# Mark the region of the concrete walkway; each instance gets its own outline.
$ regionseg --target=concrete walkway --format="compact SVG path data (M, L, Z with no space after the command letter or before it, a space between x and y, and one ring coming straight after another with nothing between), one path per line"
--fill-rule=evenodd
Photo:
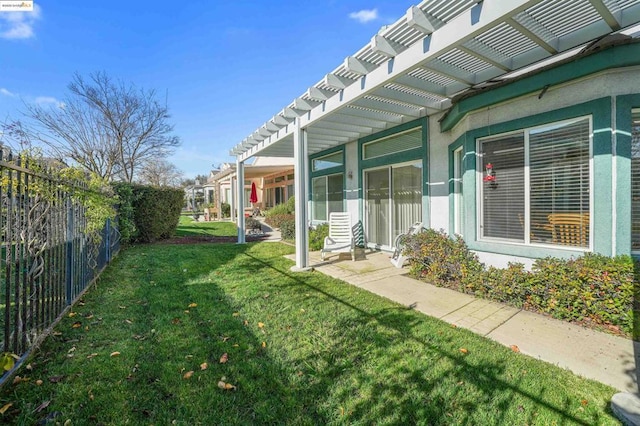
M406 268L398 269L391 265L388 253L368 252L360 254L354 263L348 255L328 255L326 262L321 261L319 252L310 252L310 264L316 270L407 306L428 315L470 330L507 346L516 345L522 353L569 370L579 375L599 381L624 392L638 394L638 382L640 351L640 343L564 322L450 290L433 286L408 277Z

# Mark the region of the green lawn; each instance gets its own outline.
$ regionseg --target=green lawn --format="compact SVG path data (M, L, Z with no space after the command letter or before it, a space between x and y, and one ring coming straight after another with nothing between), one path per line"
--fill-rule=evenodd
M613 389L528 357L465 330L454 327L317 272L291 273L292 262L282 257L294 249L278 242L247 244L150 245L128 248L108 267L97 284L73 310L73 315L63 319L20 375L23 381L0 392L0 407L12 402L0 421L17 424L34 424L48 416L60 424L126 424L189 425L318 424L569 425L618 424L608 409ZM220 381L237 387L233 390L220 389ZM228 361L219 362L225 353Z
M237 228L234 222L219 222L214 221L208 222L195 222L191 216L187 216L181 215L179 223L176 232L176 236L207 236L230 237L237 236Z

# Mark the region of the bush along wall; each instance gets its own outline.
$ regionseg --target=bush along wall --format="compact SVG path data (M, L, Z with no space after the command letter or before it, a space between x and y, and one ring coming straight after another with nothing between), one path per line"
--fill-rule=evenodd
M127 244L133 241L137 232L135 225L134 209L133 204L134 199L133 188L131 184L123 182L111 183L117 198L117 203L116 207L117 213L117 228L121 235L121 242Z
M640 335L639 326L640 310L634 308L634 300L639 288L634 269L640 271L639 265L629 256L608 257L589 253L575 259L546 258L537 260L530 271L525 270L523 264L513 263L504 269L484 266L460 237L450 238L445 232L428 229L423 232L409 237L404 252L410 261L412 276L429 283L485 298L509 304L516 307L548 315L558 319L569 321L638 339Z

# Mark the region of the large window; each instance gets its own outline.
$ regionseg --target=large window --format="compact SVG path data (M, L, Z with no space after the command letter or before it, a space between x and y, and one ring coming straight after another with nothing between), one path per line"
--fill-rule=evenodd
M633 110L632 119L632 136L631 159L631 181L632 189L631 220L632 232L631 236L632 240L632 252L636 253L640 253L640 109Z
M312 179L312 198L313 206L312 213L314 221L327 221L331 212L343 212L343 174L335 174L331 175L318 177Z
M479 145L480 155L480 236L485 239L497 239L525 243L546 244L588 248L590 232L590 189L591 127L589 117L561 122L481 140Z

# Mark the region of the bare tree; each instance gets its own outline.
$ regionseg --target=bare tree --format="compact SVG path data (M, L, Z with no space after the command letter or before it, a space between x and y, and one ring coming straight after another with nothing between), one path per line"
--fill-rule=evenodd
M138 179L141 183L156 186L166 186L179 187L183 176L182 172L173 164L164 159L150 159L141 168Z
M180 143L179 138L173 134L173 126L168 121L170 117L167 106L158 103L154 89L146 91L133 85L114 81L103 72L90 74L88 81L76 73L68 87L70 94L62 105L46 107L35 105L27 105L27 116L34 120L35 125L33 133L61 157L72 159L80 165L110 180L117 178L132 182L143 165L149 160L166 158Z

